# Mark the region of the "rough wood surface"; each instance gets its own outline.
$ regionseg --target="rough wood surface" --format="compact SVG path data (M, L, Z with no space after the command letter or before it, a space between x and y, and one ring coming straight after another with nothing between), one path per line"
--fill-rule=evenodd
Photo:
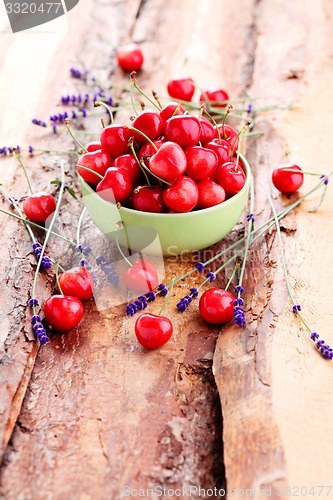
M328 417L332 402L328 400L331 365L321 360L288 308L274 232L253 250L246 282L249 325L244 331L232 327L219 331L202 323L194 309L173 317L176 333L172 341L159 352L144 353L133 339L133 319L125 318L122 309L114 305L104 312L89 304L83 324L71 333L57 338L38 352L34 343L27 341L26 303L33 273L33 262L27 237L20 226L1 215L2 242L0 263L2 276L1 341L0 437L5 458L2 466L0 495L7 499L87 498L119 498L125 484L133 488L199 486L204 488L225 487L219 397L222 405L224 456L228 489L329 484L332 435ZM266 131L265 137L248 143L247 153L256 176L258 223L269 216L270 210L266 197L271 169L282 161L286 148L292 151L296 162L319 172L327 172L331 146L329 140L331 97L331 49L332 7L328 0L287 3L276 0L240 0L236 7L225 0L185 0L181 2L143 1L83 2L65 18L57 20L57 32L50 35L9 35L0 58L4 77L0 81L0 101L7 110L0 118L1 142L36 145L37 131L30 126L31 116L49 116L59 95L74 84L67 79L67 68L73 64L92 70L98 78L105 79L111 71L114 81L125 82L122 73L113 67L114 49L121 39L141 42L147 59L140 80L147 89L153 88L163 95L167 78L181 71L192 75L200 87L212 82L226 87L234 98L247 91L254 96L262 96L265 103L297 104L301 107L293 112L258 115L257 127ZM331 315L324 300L333 281L330 264L332 196L328 198L317 215L305 212L313 205L309 201L289 224L299 229L284 238L288 256L288 265L295 289L311 324L333 344L332 330L327 329ZM35 185L43 189L58 173L58 159L36 158L32 159ZM14 160L6 158L1 181L19 196L26 194L23 177ZM65 149L71 145L67 137L51 138L39 132L40 144ZM166 261L166 277L188 270L190 263ZM23 75L34 74L22 92L22 79L17 77L18 60ZM174 289L171 308L184 293L183 283ZM52 282L52 274L38 289L46 297ZM218 340L214 361L215 384L211 368L217 336ZM14 92L17 99L8 103L8 96Z

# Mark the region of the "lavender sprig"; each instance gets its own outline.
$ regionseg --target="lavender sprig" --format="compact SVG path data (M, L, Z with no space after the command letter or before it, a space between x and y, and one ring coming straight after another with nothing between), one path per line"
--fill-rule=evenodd
M71 68L70 69L70 73L73 78L85 80L86 79L88 74L89 74L88 71L81 71L78 69L73 67Z

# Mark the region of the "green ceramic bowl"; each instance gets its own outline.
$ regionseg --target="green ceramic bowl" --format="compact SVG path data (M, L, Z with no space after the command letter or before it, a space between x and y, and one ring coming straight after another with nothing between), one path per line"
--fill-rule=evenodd
M229 233L238 221L246 204L251 178L250 166L244 156L240 156L246 175L246 183L240 192L221 204L209 208L187 213L171 214L158 214L138 211L122 207L118 209L115 204L109 203L96 194L93 190L85 181L81 180L82 186L83 200L91 218L103 234L114 240L118 239L120 245L130 247L132 251L143 251L149 254L172 256L205 248L219 241Z

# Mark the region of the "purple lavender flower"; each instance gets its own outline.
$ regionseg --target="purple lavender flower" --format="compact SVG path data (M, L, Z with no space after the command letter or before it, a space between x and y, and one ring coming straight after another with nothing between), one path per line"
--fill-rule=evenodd
M39 304L38 299L34 298L30 298L28 302L28 305L31 307L35 307L39 306Z
M205 277L210 281L208 282L212 282L216 279L216 275L212 272L208 272Z
M28 148L28 150L29 154L33 154L33 147L30 145Z
M47 126L46 122L42 121L43 120L39 120L35 118L33 120L32 118L32 123L38 126L44 127L48 127Z
M195 266L198 271L200 272L204 271L205 267L205 266L202 262L198 261L199 262L196 262Z
M145 295L146 297L148 302L154 302L156 299L156 294L154 292L150 291Z
M317 348L324 359L331 360L333 359L333 349L327 344L326 344L325 340L318 338L320 337L318 333L314 332L313 331L310 335L310 339L314 342Z
M34 255L36 256L37 260L39 260L42 252L42 245L38 242L34 242L32 245ZM52 267L52 263L49 257L48 257L44 255L41 262L41 268L45 269L49 269Z
M240 295L243 295L245 292L244 288L240 285L237 285L235 289L235 292Z
M86 79L88 72L87 71L83 72L76 68L72 67L71 69L70 67L70 72L72 77L78 79Z
M292 307L292 311L295 315L298 311L301 311L301 305L297 304L294 304Z
M252 213L248 213L246 217L246 219L249 223L250 221L254 222L255 218L254 220L254 215Z
M176 305L178 312L184 312L191 303L193 299L198 297L198 292L197 288L193 287L190 289L190 293L182 298L180 300Z
M253 104L251 103L249 103L247 109L247 113L250 114L253 110Z
M159 291L161 296L166 296L168 294L168 290L166 286L162 283L158 285L158 291Z

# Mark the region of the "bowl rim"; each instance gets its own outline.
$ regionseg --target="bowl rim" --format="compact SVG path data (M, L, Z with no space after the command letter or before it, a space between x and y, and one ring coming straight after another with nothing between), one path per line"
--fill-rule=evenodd
M171 219L173 216L178 218L185 217L191 217L198 216L198 214L205 214L209 212L213 212L231 204L234 200L242 195L244 191L248 189L251 180L252 174L250 166L247 160L243 154L239 152L239 157L243 163L242 168L245 169L246 181L244 185L240 191L227 200L214 206L203 209L188 212L170 213L162 213L148 212L136 210L121 206L118 210L123 213L133 214L139 216L144 216L148 218L167 218ZM97 194L87 182L81 177L81 182L91 191L98 196ZM107 201L100 197L98 197L101 202L109 206L110 202Z

